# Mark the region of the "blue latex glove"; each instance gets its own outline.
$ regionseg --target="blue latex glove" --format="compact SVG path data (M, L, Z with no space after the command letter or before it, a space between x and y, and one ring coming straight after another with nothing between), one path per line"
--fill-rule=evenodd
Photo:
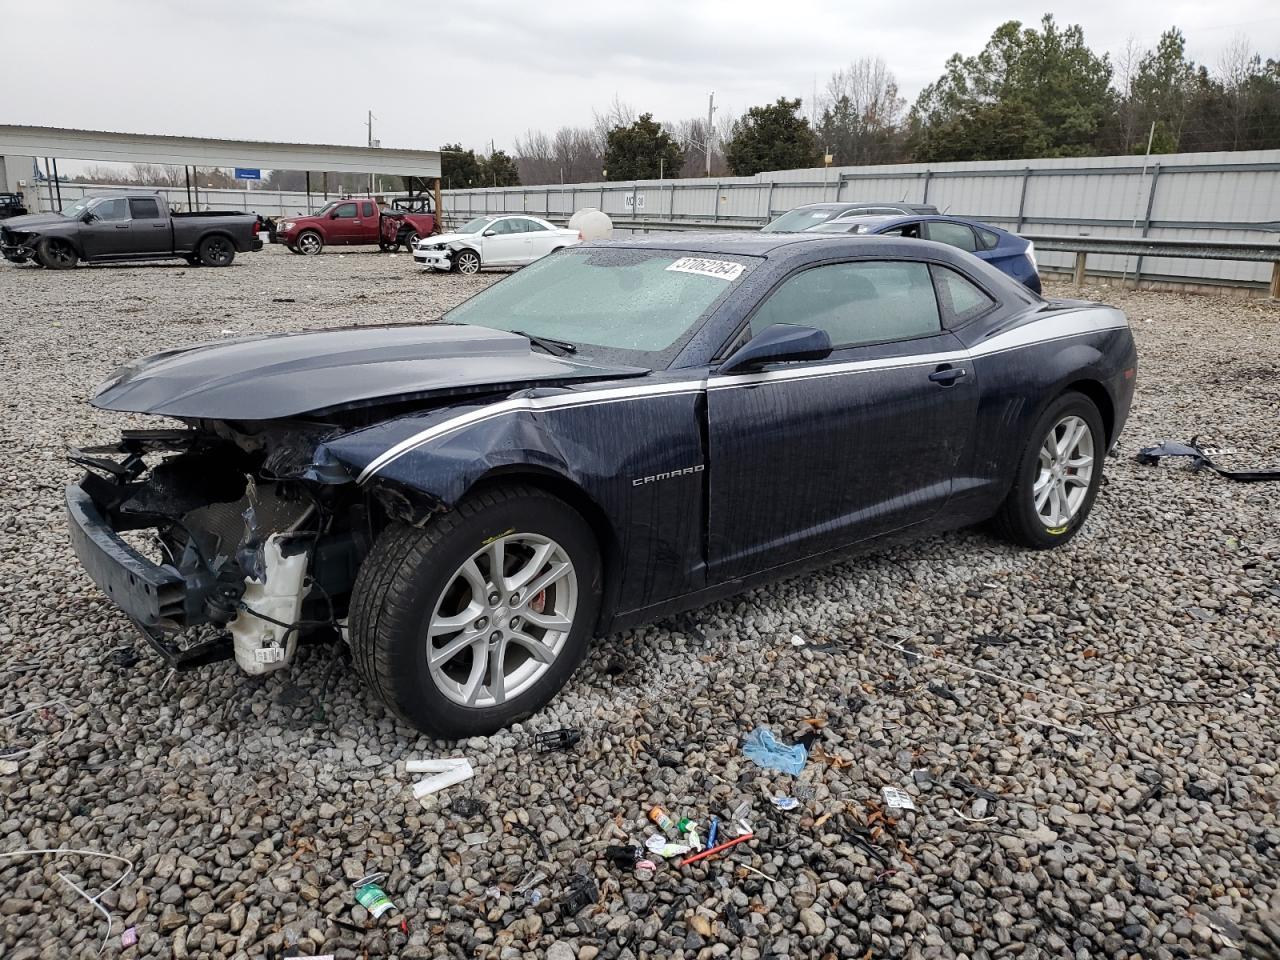
M807 749L802 745L786 745L779 742L767 727L757 727L744 739L742 752L757 765L765 769L796 775L802 771L807 761Z

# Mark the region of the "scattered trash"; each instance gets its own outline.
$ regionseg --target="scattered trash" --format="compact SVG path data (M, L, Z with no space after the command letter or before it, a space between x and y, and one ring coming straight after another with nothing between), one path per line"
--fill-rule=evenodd
M1210 452L1225 453L1236 451L1230 448L1219 451L1198 447L1198 437L1193 437L1189 443L1168 441L1140 450L1135 459L1138 463L1146 465L1157 465L1162 457L1189 457L1192 462L1191 470L1208 469L1228 479L1240 482L1256 482L1280 480L1280 469L1271 469L1248 471L1225 470L1218 466L1210 457Z
M804 647L808 642L802 637L797 634L793 634L790 639L790 642L793 647Z
M687 844L673 842L660 834L653 834L646 839L646 848L651 852L662 858L667 859L690 852L693 848Z
M375 873L362 878L354 884L356 899L359 904L367 909L373 918L377 919L386 913L395 910L395 906L386 893L377 883L386 877L386 873Z
M728 814L727 821L732 822L738 836L752 833L753 831L748 819L751 809L751 803L750 799L744 799L735 806Z
M110 661L114 664L125 669L131 668L139 663L141 658L134 648L130 647L121 647L112 652L109 656Z
M742 749L743 754L760 768L797 775L803 770L808 757L808 746L799 744L790 746L779 743L767 727L757 727L745 738ZM816 734L806 734L812 736L816 738Z
M543 900L543 895L540 890L534 889L529 892L526 897L529 904L535 906Z
M974 796L993 802L1004 799L999 795L969 782L962 777L956 776L950 780L950 785Z
M138 940L137 927L128 927L121 935L121 948L128 947L137 944Z
M663 807L659 806L654 806L649 812L648 817L652 821L665 833L669 835L680 832L677 827L677 824Z
M476 816L482 813L485 809L483 804L473 798L467 797L458 797L453 800L450 806L450 811L457 816L463 818L468 818Z
M551 860L549 851L538 832L528 825L518 822L512 824L512 829L523 833L531 838L537 846L541 857L541 861L548 862Z
M297 301L293 298L286 298L283 297L279 298L273 298L272 303L294 303Z
M916 809L911 797L904 791L894 786L884 786L880 792L885 803L890 809L914 811Z
M609 845L604 852L604 858L618 869L634 869L640 860L644 859L645 848L635 845Z
M564 728L562 729L536 734L532 737L532 743L536 752L545 753L570 749L582 740L582 732L577 728Z
M847 839L883 865L888 867L888 861L884 854L871 843L871 831L864 826L854 824Z
M715 846L717 838L719 825L719 819L714 814L711 818L706 848L709 849Z
M562 906L561 913L562 918L567 919L577 915L586 907L597 902L599 897L599 890L595 882L589 875L580 872L576 872L571 875L566 890L565 901Z
M771 800L774 806L781 810L786 811L794 810L800 806L800 801L794 797L784 796L771 796Z
M749 833L738 837L702 851L680 861L680 866L691 864L713 856L723 851L753 838L754 834Z
M442 759L410 760L406 764L406 773L434 773L434 776L424 778L413 785L413 795L415 799L420 799L447 787L455 785L469 779L475 774L469 761L465 758L444 758Z
M124 882L133 872L133 863L124 857L118 855L91 850L71 848L37 848L0 852L0 858L18 858L30 856L55 855L71 855L92 858L110 859L124 864L125 868L121 875L95 895L91 896L67 876L59 871L58 876L79 895L86 900L107 920L108 926L98 952L100 956L110 940L114 925L114 919L108 910L99 902L101 898ZM130 928L133 932L136 941L136 928Z
M950 688L943 684L929 684L927 689L931 693L941 698L947 699L959 705L963 705L962 701Z

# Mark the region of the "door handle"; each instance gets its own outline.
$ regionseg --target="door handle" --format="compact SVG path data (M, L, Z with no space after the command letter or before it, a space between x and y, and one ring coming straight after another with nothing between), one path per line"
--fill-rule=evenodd
M964 368L954 367L947 365L940 365L936 370L929 375L928 379L944 386L949 386L954 384L958 380L967 376L967 372Z
M116 224L114 229L121 230L128 229L129 225L127 224Z

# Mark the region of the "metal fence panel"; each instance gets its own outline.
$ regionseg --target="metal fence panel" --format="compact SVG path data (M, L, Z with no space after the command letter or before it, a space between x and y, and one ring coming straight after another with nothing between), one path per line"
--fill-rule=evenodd
M599 183L445 191L445 214L451 221L484 212L521 211L563 218L584 207L596 207L616 218L733 226L760 224L798 205L828 200L930 202L944 212L986 220L1004 228L1025 233L1274 242L1280 230L1280 150L1167 155L1067 158L805 169L769 172L750 177ZM1265 264L1147 257L1141 265L1142 275L1192 280L1266 282L1269 270ZM1134 273L1139 258L1097 254L1089 258L1092 269ZM1049 268L1071 269L1071 255L1045 252L1040 261Z

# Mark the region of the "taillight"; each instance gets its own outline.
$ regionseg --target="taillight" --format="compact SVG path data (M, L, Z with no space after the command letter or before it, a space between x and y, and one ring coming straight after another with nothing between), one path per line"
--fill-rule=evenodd
M252 231L252 235L255 236L259 235L261 225L259 221L255 220Z

